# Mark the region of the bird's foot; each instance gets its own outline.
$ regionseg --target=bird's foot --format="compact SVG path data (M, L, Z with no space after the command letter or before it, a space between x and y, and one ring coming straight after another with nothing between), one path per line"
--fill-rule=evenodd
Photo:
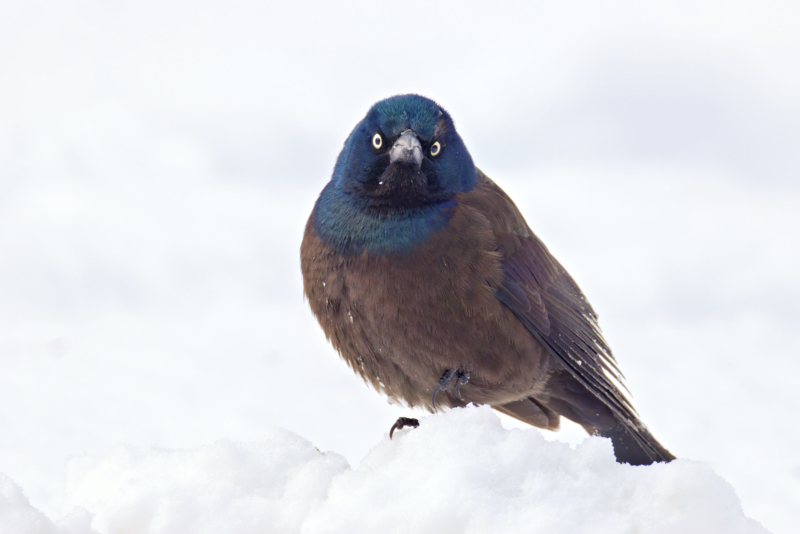
M457 379L454 390L455 393L458 398L463 400L460 393L460 386L467 384L470 378L470 375L468 371L459 371L455 374Z
M401 429L405 427L410 427L415 428L419 426L419 421L413 418L399 417L390 430L390 439L392 439L393 431Z
M440 391L446 391L449 387L451 382L455 377L456 381L454 391L457 397L461 400L460 387L468 382L470 377L469 372L456 368L451 368L444 372L444 373L438 382L433 392L431 402L433 410L436 411L435 402L436 395Z

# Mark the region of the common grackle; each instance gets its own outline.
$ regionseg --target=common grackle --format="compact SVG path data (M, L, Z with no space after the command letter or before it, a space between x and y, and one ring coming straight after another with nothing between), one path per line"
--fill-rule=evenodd
M596 314L575 282L530 229L511 199L475 165L449 114L433 100L412 94L395 96L376 103L351 132L336 162L332 177L320 195L307 224L300 252L305 294L328 339L356 373L381 392L412 407L464 406L468 403L484 404L540 428L557 429L561 415L583 426L590 433L611 438L617 461L638 465L675 459L646 429L621 389L622 376L599 328ZM397 421L395 428L413 424L413 420Z

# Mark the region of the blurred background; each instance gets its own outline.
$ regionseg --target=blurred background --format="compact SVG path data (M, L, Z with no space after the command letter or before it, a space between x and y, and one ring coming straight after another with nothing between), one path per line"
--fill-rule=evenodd
M0 465L51 518L60 518L69 456L107 453L118 443L190 448L219 439L254 440L271 425L287 428L356 464L406 410L392 405L357 379L327 344L302 297L298 249L306 220L349 131L376 99L414 91L435 99L451 113L477 164L515 199L531 226L577 280L597 311L643 419L660 441L679 457L708 463L736 489L746 513L777 533L793 532L800 523L800 347L798 342L800 270L800 3L771 1L541 2L229 2L123 1L5 2L0 7ZM567 424L548 438L579 442L581 430Z

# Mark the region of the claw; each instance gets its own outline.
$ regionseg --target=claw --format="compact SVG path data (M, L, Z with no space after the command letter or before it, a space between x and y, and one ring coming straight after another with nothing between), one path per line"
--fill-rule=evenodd
M411 427L415 428L419 426L419 421L413 418L399 417L390 430L390 439L392 439L393 431L401 429L405 427Z
M434 411L436 410L435 401L436 395L440 390L445 391L448 389L450 382L457 371L457 368L447 369L438 382L433 392L431 401L432 407Z
M459 399L463 400L460 393L460 386L465 384L470 380L470 375L468 371L458 371L457 375L457 379L454 390L456 395Z

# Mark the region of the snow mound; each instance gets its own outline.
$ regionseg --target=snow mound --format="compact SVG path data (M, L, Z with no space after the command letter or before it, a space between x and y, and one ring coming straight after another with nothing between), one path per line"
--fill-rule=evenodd
M765 533L764 527L745 517L733 488L704 464L687 460L643 467L616 464L609 440L589 437L574 450L564 443L546 441L537 430L503 429L497 416L488 408L466 408L423 419L419 428L400 431L375 446L357 468L351 468L341 455L319 452L310 442L288 431L275 429L261 441L246 443L224 441L192 450L172 450L124 446L104 458L80 457L69 462L66 507L71 513L55 524L31 507L14 482L0 477L0 532L81 534L126 532L162 534L277 533L497 533L681 533Z
M0 534L97 534L91 527L92 516L84 509L77 507L55 524L41 512L30 505L29 501L19 486L4 474L0 473Z

